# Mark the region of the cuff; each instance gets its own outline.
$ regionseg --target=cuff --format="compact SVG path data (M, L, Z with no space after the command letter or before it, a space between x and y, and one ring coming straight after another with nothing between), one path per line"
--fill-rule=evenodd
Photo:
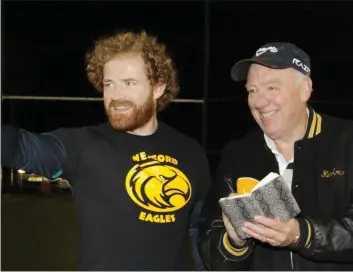
M309 221L310 220L308 220L304 218L297 218L299 224L300 232L300 236L297 244L291 247L293 250L308 249L310 248L312 239L312 227Z
M225 232L220 238L219 245L219 249L223 256L227 259L233 261L239 261L244 259L249 256L252 250L253 245L253 241L249 238L246 243L242 246L241 247L237 246L229 240L227 232Z

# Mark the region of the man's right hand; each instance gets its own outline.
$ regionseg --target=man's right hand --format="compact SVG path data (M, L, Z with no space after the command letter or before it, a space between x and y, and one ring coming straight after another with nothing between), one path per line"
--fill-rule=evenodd
M246 242L246 240L240 239L236 233L234 228L231 224L227 217L222 212L222 217L224 225L228 234L228 236L231 240L231 242L240 247L244 245ZM236 193L233 193L228 196L232 196L237 195Z
M244 245L246 242L246 240L240 239L236 233L235 230L226 216L222 213L223 222L225 227L228 234L229 239L231 239L231 243L240 247Z

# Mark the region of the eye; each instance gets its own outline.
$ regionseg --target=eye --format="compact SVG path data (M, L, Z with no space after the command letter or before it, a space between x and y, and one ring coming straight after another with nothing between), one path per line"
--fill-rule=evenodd
M115 85L111 82L105 82L104 84L103 82L103 87L106 88L113 88L114 86Z
M162 181L167 181L167 180L164 176L160 175L159 176Z
M133 86L136 85L136 82L132 81L128 81L125 83L129 86Z
M245 88L249 95L250 94L257 92L257 88L254 86L250 86L252 85L245 84Z
M250 88L252 89L247 89L247 91L250 95L250 93L255 93L257 90L254 88Z
M273 86L268 86L268 90L271 91L273 91L277 89Z

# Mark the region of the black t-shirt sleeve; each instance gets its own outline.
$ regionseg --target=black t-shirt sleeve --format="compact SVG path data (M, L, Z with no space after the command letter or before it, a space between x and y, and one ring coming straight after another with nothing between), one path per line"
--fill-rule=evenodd
M196 160L198 164L195 164L195 170L198 171L198 180L196 186L196 195L193 209L191 213L191 226L198 225L198 223L203 204L208 194L211 184L211 175L208 160L202 148L198 145L196 152L198 153L198 156L194 156L194 158L199 158Z
M201 182L198 187L198 201L204 201L209 191L211 184L212 181L210 169L208 160L204 152L203 151L201 157L200 162L200 166L201 174L200 172L201 179L200 177Z
M17 169L22 169L30 173L39 174L51 179L63 176L64 172L68 173L72 168L69 163L73 161L73 155L77 152L72 152L75 145L71 129L61 129L48 133L34 133L7 125L2 127L2 153L1 157L2 161L2 165Z
M209 191L211 185L212 179L208 160L206 154L200 145L195 141L195 147L197 148L190 148L189 151L193 150L194 154L189 157L192 158L192 162L191 162L194 167L195 171L197 171L197 178L198 176L196 187L196 201L194 202L203 202L205 199Z
M203 264L198 250L197 243L199 235L199 223L201 211L206 197L208 193L211 183L211 175L208 160L204 152L201 147L197 143L197 148L196 150L197 156L195 156L197 164L197 168L196 166L194 170L198 171L198 180L196 190L196 200L190 215L190 225L189 230L191 238L192 244L192 248L195 265L198 270L204 270Z
M80 141L77 139L83 139L79 137L84 134L80 128L61 128L51 132L45 134L54 138L61 143L64 150L65 155L63 159L60 164L61 168L61 177L68 179L72 184L73 180L72 180L76 175L79 161L80 153Z

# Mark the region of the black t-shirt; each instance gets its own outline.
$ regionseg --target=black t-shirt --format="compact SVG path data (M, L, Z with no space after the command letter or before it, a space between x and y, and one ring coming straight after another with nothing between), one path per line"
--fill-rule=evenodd
M197 142L159 121L158 130L151 136L139 136L116 131L107 123L96 126L70 129L64 128L49 133L57 138L65 150L66 155L60 163L62 169L56 169L72 184L79 222L81 235L78 270L179 270L190 269L190 247L187 242L189 233L190 215L196 203L204 198L210 185L209 165L203 151Z

